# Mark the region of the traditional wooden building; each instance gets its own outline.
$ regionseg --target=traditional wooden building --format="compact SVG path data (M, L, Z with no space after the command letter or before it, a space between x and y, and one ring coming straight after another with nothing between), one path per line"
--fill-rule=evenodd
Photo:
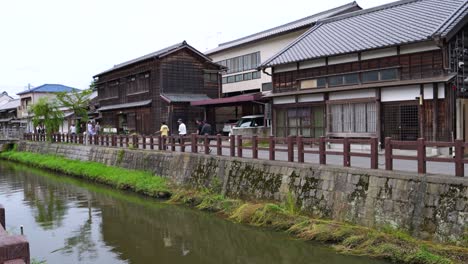
M193 121L197 118L206 118L214 120L214 112L205 113L204 109L190 106L190 101L193 101L219 97L220 87L220 78L219 73L224 67L214 63L207 57L184 41L180 43L141 57L119 64L108 70L94 76L97 85L99 105L99 110L102 116L101 127L117 128L118 133L129 132L135 132L143 134L151 134L159 130L161 122L165 122L169 125L171 132L177 133L177 119L182 119L188 127L189 132L193 132L197 129Z
M274 135L278 136L301 135L308 137L377 137L381 138L390 137L400 140L414 140L421 136L429 140L448 141L461 136L456 134L456 100L466 89L465 77L467 72L468 38L467 23L468 5L466 0L404 0L369 9L358 11L321 21L284 49L261 65L262 69L272 68L273 92L270 96L273 104Z
M361 9L355 1L350 3L310 15L294 21L268 29L227 42L219 44L219 46L204 53L220 65L226 66L227 70L222 73L222 86L220 98L215 99L192 102L193 106L203 106L209 109L216 111L216 120L217 130L220 130L227 121L232 120L236 120L243 116L264 113L264 102L261 102L262 95L270 93L272 89L272 83L271 76L260 71L257 68L260 64L278 52L313 26L318 20L335 16ZM270 111L266 111L267 119L270 119Z

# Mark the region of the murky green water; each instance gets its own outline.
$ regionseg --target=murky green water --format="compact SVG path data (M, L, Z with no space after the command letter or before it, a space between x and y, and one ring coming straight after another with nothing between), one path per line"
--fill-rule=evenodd
M82 263L185 263L198 264L215 263L296 264L301 263L356 264L385 263L377 260L336 254L331 249L315 244L294 240L283 234L266 231L231 223L214 215L175 206L162 204L154 200L127 193L111 190L105 187L89 184L67 177L0 161L0 201L6 208L7 230L12 233L20 233L20 225L24 226L25 234L30 242L31 254L36 260L46 260L48 264L57 263L63 264Z

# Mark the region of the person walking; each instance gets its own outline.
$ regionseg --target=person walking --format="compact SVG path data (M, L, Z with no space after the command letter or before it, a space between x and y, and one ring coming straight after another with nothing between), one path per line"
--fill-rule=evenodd
M204 152L203 147L205 146L203 145L204 139L201 137L200 137L202 134L203 122L201 120L197 119L196 118L195 122L197 126L197 130L196 133L199 137L198 138L198 144L199 148L198 151L200 152Z
M100 126L99 122L96 122L94 131L96 135L99 135L100 133Z
M180 144L186 135L187 133L186 125L184 124L182 119L178 119L178 121L177 121L179 125L178 129L179 137L179 142Z
M76 128L75 124L71 124L70 129L70 134L72 135L76 135Z
M203 136L210 136L212 133L212 128L210 124L205 120L203 121L203 125L201 129L201 133L199 133ZM208 153L211 153L211 148L208 147ZM210 144L210 140L208 137L208 145Z

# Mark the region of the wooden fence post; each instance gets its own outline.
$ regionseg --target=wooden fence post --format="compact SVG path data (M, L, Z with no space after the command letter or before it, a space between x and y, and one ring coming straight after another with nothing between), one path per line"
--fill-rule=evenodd
M237 156L242 158L243 156L243 142L242 135L238 135L237 138Z
M425 142L424 138L418 138L417 141L417 155L418 169L418 173L423 174L427 173L426 172L426 149Z
M393 170L393 156L392 158L393 152L392 140L390 137L386 137L385 140L385 169L388 170Z
M154 150L154 137L152 136L150 136L150 149L153 150Z
M209 146L209 142L208 135L204 134L206 135L203 135L203 140L204 150L204 154L209 154L210 150Z
M464 177L464 165L463 161L464 155L464 144L463 140L459 139L458 139L456 140L455 141L455 175L459 177Z
M139 149L139 137L138 139L137 135L133 135L132 138L132 143L134 148Z
M288 158L288 162L294 162L294 136L288 136L287 139L287 148Z
M217 139L216 137L217 143L217 154L218 156L222 156L222 136L219 134L217 134Z
M233 157L235 156L235 136L233 135L231 135L229 136L230 140L229 138L230 146L230 156Z
M175 152L176 146L176 137L171 137L171 151ZM179 136L178 138L179 142L183 141L184 140L184 136Z
M254 159L258 159L258 136L254 135L253 137L252 135L252 158Z
M180 150L181 152L185 152L185 141L183 138L180 142Z
M303 138L302 136L298 136L297 139L298 158L298 162L300 163L304 163L304 147Z
M198 151L197 139L197 135L196 133L192 133L191 136L191 147L192 153L197 153Z
M370 165L371 169L378 169L378 138L373 137L373 138L370 139L370 156L371 154L370 160L371 164Z
M323 136L321 136L319 140L319 164L326 164L326 144L325 137Z
M129 137L127 134L125 137L126 143L126 147L129 148L129 143L130 145L129 141Z
M343 140L343 166L345 167L349 167L350 165L350 147L349 138L345 137Z
M269 136L269 160L275 160L275 138L273 136Z

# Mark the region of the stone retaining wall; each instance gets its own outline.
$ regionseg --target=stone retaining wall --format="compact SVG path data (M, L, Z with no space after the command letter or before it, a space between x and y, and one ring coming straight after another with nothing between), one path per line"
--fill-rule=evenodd
M378 227L389 226L409 231L416 237L438 241L452 241L468 239L468 179L447 176L427 175L420 175L413 173L328 166L224 157L187 153L133 150L94 146L85 146L69 144L53 144L34 142L20 142L18 148L22 151L60 155L68 158L89 161L94 161L130 169L147 170L168 178L179 184L195 187L208 186L219 189L228 196L244 198L281 201L290 193L294 194L300 207L314 216L349 222L370 227Z

